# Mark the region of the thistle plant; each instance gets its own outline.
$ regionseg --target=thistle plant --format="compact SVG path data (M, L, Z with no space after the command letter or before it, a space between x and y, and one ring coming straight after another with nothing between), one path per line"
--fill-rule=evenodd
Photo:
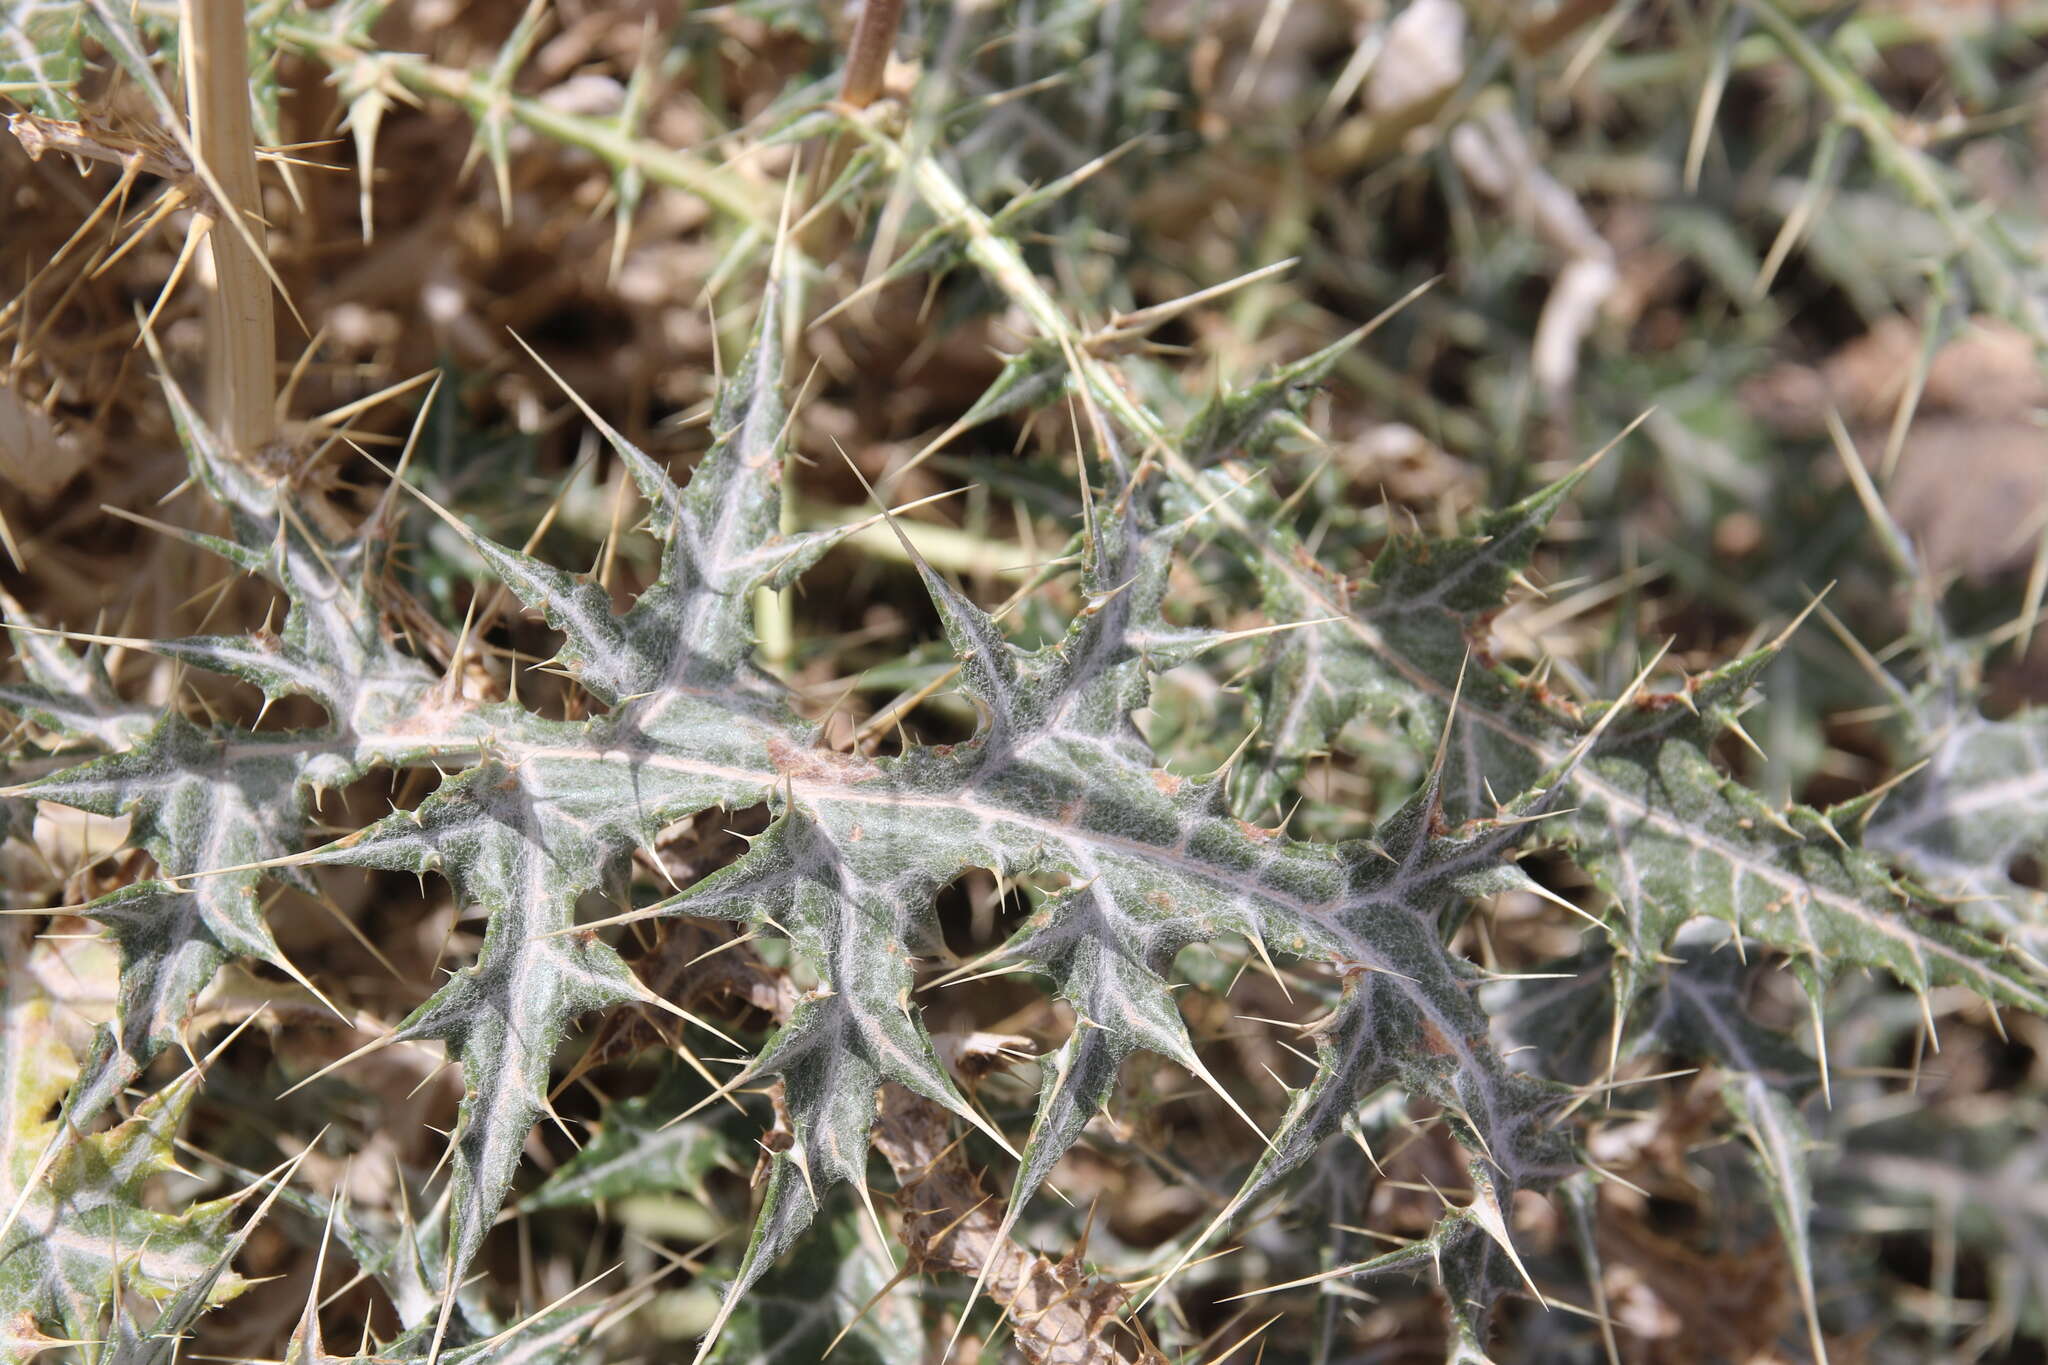
M2040 1329L2039 1220L1986 1197L1988 1168L2037 1171L2022 1128L1977 1154L1942 1105L1871 1123L1895 1051L1930 1044L1936 1006L1991 1022L2048 1015L2034 860L2048 845L2037 713L1985 714L1987 662L2030 629L2041 591L2038 559L2018 631L1949 604L1846 437L1837 453L1870 556L1910 603L1903 646L1877 660L1842 629L1900 740L1893 772L1826 806L1768 797L1750 780L1748 715L1830 608L1818 592L1718 663L1682 668L1666 640L1625 640L1616 684L1513 655L1498 628L1552 567L1557 521L1610 502L1636 426L1453 526L1365 525L1307 469L1328 403L1421 291L1361 328L1197 396L1141 342L1202 303L1258 298L1273 270L1104 317L1044 264L1098 226L1090 189L1119 156L1139 165L1166 98L1043 78L1042 65L1151 51L1090 7L1056 7L1015 60L1100 146L1026 190L1036 143L991 170L956 154L987 84L985 16L933 16L919 85L887 92L870 26L846 86L800 82L752 120L749 151L795 154L783 185L643 137L650 65L607 117L574 116L511 88L541 41L544 7L530 6L487 69L463 73L375 45L381 5L255 6L259 138L276 132L279 53L326 65L348 110L370 236L379 124L406 100L448 99L465 111L509 222L516 126L600 157L618 219L614 275L650 184L690 191L716 212L751 323L720 360L702 453L686 472L622 431L530 348L638 512L646 570L630 592L561 560L545 548L551 510L497 537L429 487L422 448L459 395L433 381L393 455L253 439L192 397L153 325L137 329L203 512L153 527L275 594L262 625L179 636L63 628L2 597L16 646L5 832L25 848L67 819L119 841L10 905L0 992L0 1359L172 1360L256 1277L241 1262L259 1224L318 1247L290 1361L610 1359L680 1273L698 1287L695 1359L918 1358L996 1336L1033 1363L1225 1359L1249 1341L1228 1300L1276 1295L1275 1359L1346 1359L1342 1296L1420 1280L1437 1291L1446 1359L1621 1358L1603 1220L1618 1091L1694 1077L1686 1107L1743 1159L1751 1228L1775 1240L1809 1357L1865 1326L1824 1201L1877 1186L1906 1213L1968 1208L1970 1237L2004 1271L1973 1351ZM909 459L845 466L867 505L805 516L800 352L825 324L902 283L944 280L962 311L996 312L1014 337L982 393ZM389 1020L364 1020L329 972L286 951L278 907L320 903L345 868L385 894L409 874L483 927L476 950ZM935 646L900 660L912 684L857 732L791 684L812 569L853 552L887 559L920 594ZM352 1208L350 1178L302 1179L339 1141L290 1124L392 1053L425 1053L455 1067L461 1095L438 1167L398 1171L384 1208ZM535 1298L502 1269L535 1220L678 1192L747 1218L728 1251L667 1251L641 1282ZM1019 482L1020 517L1058 532L1007 602L963 584L896 488L931 457ZM150 50L152 13L42 4L10 18L7 90L46 123L73 114L86 33L119 59ZM356 1028L365 1045L316 1065L277 1047L258 1104L282 1118L265 1173L181 1136L254 1022L282 1033ZM1103 1253L1049 1200L1096 1145L1179 1174L1198 1211L1151 1245ZM1158 1062L1188 1080L1240 1159L1213 1191L1118 1112ZM1285 1009L1292 1081L1225 1066L1204 1027L1250 982ZM1963 216L1913 153L1880 146L1947 227L1968 288L2019 291L2010 236ZM1058 1002L1072 1027L1044 1040L934 1029L941 999L999 981ZM1851 125L1885 137L1864 96L1790 18L1758 5L1759 21ZM969 876L989 876L1016 912L978 953L949 947L945 898ZM1525 906L1576 943L1529 972L1502 967L1486 928L1500 906ZM330 1253L377 1286L354 1354L327 1346L322 1285ZM109 1018L67 1015L58 955L118 954ZM940 452L1017 426L1041 434L1026 476ZM442 620L415 560L438 540L479 584ZM1185 735L1188 693L1238 698L1243 731L1220 746ZM1368 1196L1429 1192L1419 1230L1360 1229ZM168 701L143 702L110 662L143 655L176 674ZM1317 766L1361 774L1384 798L1364 812L1321 797ZM572 1082L634 1070L654 1079L565 1117ZM499 626L503 593L553 653L523 658ZM872 213L876 259L851 273L834 256ZM921 705L954 708L952 743L902 723ZM1218 1280L1217 1253L1236 1245L1262 1269ZM1532 25L1516 37L1534 62L1566 37ZM345 461L374 491L352 498L328 467ZM578 1150L532 1170L552 1131ZM510 656L509 696L477 653Z

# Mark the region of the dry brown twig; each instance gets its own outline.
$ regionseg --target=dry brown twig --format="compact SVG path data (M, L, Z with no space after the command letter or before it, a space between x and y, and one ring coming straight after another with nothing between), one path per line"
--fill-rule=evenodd
M256 145L248 95L246 23L239 0L184 0L183 16L188 137L134 137L82 120L63 120L26 113L8 114L8 130L33 161L50 152L121 167L123 189L140 173L162 178L168 185L141 230L157 224L180 206L193 213L176 265L159 295L159 311L202 246L210 253L212 269L206 280L209 408L214 424L252 466L277 434L274 278L261 249Z
M8 128L32 162L51 152L135 169L139 172L177 183L185 194L204 204L206 191L195 181L193 165L180 149L171 143L151 143L87 125L81 121L60 119L27 112L11 112L6 116Z
M276 338L270 280L254 244L233 233L211 232L212 215L196 215L190 233L207 237L214 270L208 295L209 405L215 423L242 458L251 460L276 435L275 392ZM211 168L227 198L225 213L247 220L259 209L255 143L248 90L246 24L242 0L184 0L187 104L196 159Z
M852 108L864 108L880 97L884 88L886 71L902 16L903 0L866 0L848 48L848 58L841 89L842 100Z

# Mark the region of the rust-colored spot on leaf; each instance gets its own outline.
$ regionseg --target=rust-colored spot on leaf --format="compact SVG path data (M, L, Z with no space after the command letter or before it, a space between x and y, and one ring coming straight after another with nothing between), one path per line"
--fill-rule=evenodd
M766 744L770 759L779 774L806 781L844 785L851 785L869 780L878 775L880 770L869 758L794 744L778 736L770 735Z

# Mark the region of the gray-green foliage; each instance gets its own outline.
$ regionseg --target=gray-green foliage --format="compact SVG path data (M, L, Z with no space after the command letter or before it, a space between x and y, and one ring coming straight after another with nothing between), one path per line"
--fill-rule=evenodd
M1898 859L1930 892L1955 901L1965 922L2000 935L2039 962L2048 948L2042 890L2018 880L2024 861L2048 851L2048 731L2038 714L1991 721L1969 706L1924 736L1924 766L1902 783L1872 817L1867 839L1872 847Z
M85 22L84 5L78 0L25 0L0 13L0 92L42 115L59 118L74 117L77 111L74 92L83 68L81 44Z
M173 1213L150 1208L142 1195L151 1177L174 1166L173 1139L200 1088L196 1068L157 1091L119 1125L65 1142L63 1125L51 1115L77 1071L55 1017L56 1006L29 968L28 934L10 921L0 939L0 1185L0 1288L9 1314L0 1328L0 1360L25 1361L65 1343L96 1341L120 1315L124 1293L162 1298L196 1286L202 1303L232 1297L240 1285L216 1256L235 1210L232 1198L195 1203Z
M1659 692L1639 693L1588 761L1572 769L1562 831L1620 909L1613 926L1624 963L1624 997L1684 922L1703 914L1725 920L1734 936L1757 939L1827 971L1851 963L1884 968L1915 989L1951 983L2039 1012L2048 998L2024 967L1931 919L1899 914L1908 896L1881 859L1854 846L1826 813L1795 807L1781 811L1715 767L1709 747L1738 717L1775 645ZM1257 693L1270 745L1247 781L1248 800L1269 807L1352 716L1378 713L1427 743L1450 721L1448 707L1469 650L1485 646L1481 630L1566 487L1561 485L1486 519L1470 539L1392 544L1357 584L1303 565L1286 533L1265 527L1242 547L1259 574L1268 613L1279 620L1341 619L1292 632L1272 647ZM1484 669L1466 681L1451 739L1446 791L1453 810L1471 816L1492 810L1500 792L1525 790L1606 716L1606 708L1550 698L1533 678ZM2024 802L2039 774L1997 734L1965 752L1943 749L1915 796L1964 762L1999 752L2015 772L2005 818L1963 837L1934 810L1899 827L1928 830L1923 842L1970 837L1996 842L2011 855L2043 828ZM1882 852L1903 851L1903 834L1875 845ZM1953 784L1922 799L1958 799ZM1968 730L1944 742L1968 744Z
M1366 838L1335 846L1299 841L1238 818L1227 773L1197 779L1167 773L1133 721L1155 671L1200 657L1220 640L1164 610L1168 571L1218 493L1199 465L1216 411L1178 438L1197 463L1187 484L1111 441L1089 460L1080 612L1056 642L1027 651L938 573L922 573L981 719L972 742L871 759L825 751L751 659L755 590L787 584L844 532L783 534L778 510L784 462L779 306L771 283L753 345L722 390L712 448L684 487L608 426L603 434L640 484L661 572L624 613L590 580L465 531L496 575L564 637L557 661L603 709L586 721L547 720L513 703L469 704L390 640L378 621L389 502L341 539L227 459L173 388L196 476L229 511L234 538L205 544L284 591L292 605L278 633L165 641L166 656L319 704L325 725L261 732L167 716L143 729L105 692L91 660L38 644L8 701L50 732L113 750L35 780L20 793L127 818L164 873L86 906L122 946L120 1019L69 1098L68 1119L82 1125L179 1033L196 994L229 955L284 964L257 908L260 880L317 863L439 874L490 918L481 953L401 1023L393 1039L442 1042L462 1066L467 1094L454 1140L446 1263L426 1270L442 1286L463 1280L510 1189L564 1029L581 1014L649 996L604 936L576 926L585 893L620 891L623 863L665 826L702 809L769 804L776 820L730 868L620 919L690 913L781 933L818 982L739 1078L780 1078L795 1142L774 1158L753 1240L728 1294L733 1304L797 1243L832 1184L861 1180L878 1087L898 1082L1008 1145L940 1066L908 995L914 961L933 947L932 899L967 868L1068 886L1051 894L994 959L1041 975L1086 1023L1050 1058L1010 1201L1014 1217L1107 1097L1125 1058L1145 1048L1211 1079L1193 1049L1169 983L1174 955L1192 943L1255 939L1271 956L1329 965L1343 987L1315 1034L1317 1064L1228 1213L1270 1191L1384 1086L1435 1099L1473 1152L1473 1194L1424 1242L1384 1264L1432 1263L1450 1288L1461 1352L1483 1353L1485 1305L1515 1277L1500 1208L1575 1168L1558 1088L1502 1061L1474 995L1475 969L1445 944L1471 898L1532 885L1513 855L1548 827L1566 835L1613 888L1620 1011L1649 986L1675 927L1700 914L1795 954L1817 983L1846 965L1884 966L1912 987L1953 981L2029 1008L2038 988L1992 944L1930 921L1883 866L1812 812L1777 813L1714 769L1705 748L1750 683L1752 658L1669 695L1637 691L1583 719L1534 699L1524 681L1473 656L1478 621L1527 559L1570 480L1485 521L1472 538L1395 544L1363 583L1346 584L1297 555L1284 534L1240 535L1260 509L1249 499L1218 540L1260 574L1273 618L1311 623L1270 638L1261 702L1269 721L1238 777L1254 810L1352 712L1377 709L1435 752L1424 787ZM309 853L308 819L324 793L379 767L427 764L448 774L427 800ZM1804 1228L1806 1179L1784 1135L1794 1113L1756 1070L1731 1057L1730 1093L1787 1199L1787 1234ZM1221 417L1257 434L1267 396L1260 388L1224 402ZM456 1314L451 1345L490 1332ZM576 1180L571 1167L535 1197L545 1203ZM78 1333L88 1317L69 1309L50 1324Z
M1915 731L1928 762L1872 814L1776 807L1727 774L1713 752L1751 700L1772 645L1696 677L1647 676L1620 697L1578 704L1490 657L1488 627L1581 477L1564 478L1448 537L1396 536L1371 566L1320 563L1262 473L1342 346L1285 368L1175 425L1129 396L1036 279L1012 238L1031 199L991 215L916 146L813 110L864 150L861 171L902 175L932 220L907 262L972 268L1041 332L969 416L978 422L1078 394L1099 423L1080 460L1079 609L1051 643L1027 650L941 573L918 567L979 722L970 741L872 758L830 750L753 656L760 589L787 587L851 530L784 531L786 253L764 287L753 337L717 396L711 448L685 483L589 413L636 484L660 552L658 576L621 612L606 586L446 519L492 573L563 638L555 663L593 704L588 719L548 719L514 702L476 703L397 640L384 616L396 490L356 529L233 460L168 383L194 477L228 516L230 535L192 539L288 599L279 630L157 642L157 653L319 712L317 724L278 729L152 711L122 700L95 652L21 634L21 680L0 692L38 740L9 794L123 818L157 871L82 908L121 948L118 1018L81 1060L42 1046L20 969L8 981L0 1280L20 1309L0 1358L29 1359L47 1338L158 1342L235 1284L210 1255L234 1209L223 1201L156 1213L139 1198L200 1078L196 1069L97 1133L121 1093L186 1036L199 994L232 957L298 976L264 920L264 887L326 865L437 875L488 922L481 949L384 1040L442 1045L465 1079L439 1227L336 1227L405 1319L385 1356L486 1360L567 1358L601 1315L566 1309L507 1328L465 1283L509 1199L566 1030L582 1015L655 998L617 950L610 924L680 915L732 921L783 939L813 987L725 1088L780 1081L791 1141L770 1157L753 1233L724 1294L738 1349L783 1330L809 1352L822 1322L761 1312L777 1296L830 1295L835 1329L881 1281L852 1249L865 1226L824 1209L834 1186L864 1184L878 1091L902 1084L1015 1158L1006 1232L1106 1103L1134 1052L1166 1057L1239 1104L1199 1058L1176 995L1175 957L1195 944L1250 945L1327 987L1314 1064L1226 1208L1180 1248L1184 1262L1316 1158L1388 1091L1434 1103L1469 1153L1468 1183L1426 1237L1351 1269L1432 1271L1447 1291L1453 1359L1483 1359L1492 1304L1525 1277L1505 1218L1516 1198L1582 1172L1566 1079L1650 1051L1715 1064L1813 1311L1812 1060L1748 1018L1726 954L1701 946L1697 921L1720 921L1719 942L1784 954L1816 995L1848 969L1877 968L1915 992L1956 985L1999 1004L2042 1013L2040 896L2012 875L2044 842L2040 721L1982 719L1966 695ZM1008 1135L960 1090L935 1053L911 989L938 942L934 898L977 867L1044 890L1031 915L979 968L1031 972L1081 1021L1047 1058L1028 1131ZM1245 646L1169 601L1176 570L1252 586L1272 632L1254 645L1256 734L1235 767L1198 778L1173 772L1136 722L1162 669L1241 662ZM1482 998L1483 971L1449 945L1477 899L1539 888L1518 857L1537 843L1562 844L1605 892L1600 926L1567 987ZM598 1139L523 1200L537 1210L700 1181L724 1150L663 1091L611 1108ZM1304 768L1364 718L1422 754L1426 778L1366 836L1332 845L1266 827L1297 797ZM774 821L734 862L676 895L632 906L631 859L686 816L765 805ZM54 113L77 50L78 7L41 5L11 19L8 82ZM426 799L331 842L313 832L331 793L394 768L441 775ZM132 1324L122 1289L139 1280L179 1318ZM295 1359L328 1360L315 1319L294 1338ZM523 27L491 79L507 86L533 35ZM507 156L502 109L481 138L493 162ZM366 6L343 6L334 30L357 43ZM1841 1178L1906 1169L1858 1154ZM600 926L579 913L596 896L618 907ZM849 1345L891 1359L886 1334Z

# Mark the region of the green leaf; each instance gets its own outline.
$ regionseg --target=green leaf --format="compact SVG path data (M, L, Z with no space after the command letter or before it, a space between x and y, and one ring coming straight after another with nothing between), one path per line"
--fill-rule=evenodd
M153 1176L174 1169L173 1140L200 1086L196 1068L145 1099L128 1119L103 1132L82 1136L51 1113L76 1074L76 1062L58 1033L52 1002L30 968L27 924L11 920L0 928L4 949L0 982L0 1219L0 1300L12 1315L0 1344L0 1361L26 1361L48 1347L46 1340L99 1341L123 1289L159 1301L203 1280L209 1282L201 1304L222 1302L243 1288L238 1278L221 1272L216 1257L237 1199L198 1202L173 1215L149 1207L144 1194Z
M118 1026L97 1051L68 1107L73 1124L86 1124L164 1048L177 1041L198 994L230 956L254 957L303 982L262 921L257 864L279 860L302 847L311 801L383 762L437 751L469 717L426 700L436 684L425 668L385 639L373 585L382 568L389 500L347 541L325 537L293 505L288 490L269 485L230 459L175 385L165 385L195 477L229 511L234 539L197 538L241 568L259 566L292 600L281 633L160 642L157 651L181 661L256 683L271 698L291 694L314 697L328 710L329 725L314 731L258 732L227 726L200 727L172 713L142 731L133 710L118 701L94 656L36 642L26 649L34 695L17 688L6 701L47 722L117 750L14 790L106 815L132 817L132 840L156 859L165 879L136 883L87 906L84 913L105 923L122 949Z
M488 762L449 780L414 812L400 811L319 857L324 862L447 875L461 900L489 912L488 930L476 963L459 971L401 1024L391 1041L440 1040L462 1064L466 1086L454 1141L451 1228L455 1282L475 1255L510 1186L528 1130L545 1105L550 1060L570 1021L587 1011L648 996L622 959L593 935L572 933L577 898L600 879L602 862L630 849L637 833L629 804L621 821L616 784L578 792L565 786L583 765L557 765L537 760L518 770Z
M721 386L712 419L714 442L685 488L679 489L657 463L589 410L585 411L626 466L649 504L647 528L662 544L661 572L623 615L613 613L609 595L594 583L487 541L451 517L451 525L472 542L508 587L566 637L557 659L593 694L612 705L632 701L641 726L654 726L686 700L701 695L743 718L787 727L791 719L777 688L751 661L753 596L756 588L785 586L855 527L788 536L782 534L780 489L788 413L782 396L781 287L772 281L761 299L755 333L740 363Z
M1814 1207L1809 1152L1812 1142L1810 1132L1791 1100L1758 1075L1731 1071L1724 1076L1721 1089L1724 1102L1742 1124L1751 1146L1753 1162L1770 1195L1771 1207L1782 1237L1808 1327L1809 1343L1816 1361L1827 1360L1815 1289L1812 1226Z
M85 7L81 0L20 0L0 12L0 93L49 118L72 119L78 115L73 90L84 68L80 45Z
M2025 947L2035 961L2048 961L2048 894L2014 877L2020 860L2048 855L2048 715L2031 711L2004 721L1989 721L1971 712L1946 728L1930 747L1924 767L1889 793L1874 814L1865 837L1869 846L1898 860L1923 887L1954 902L1963 921Z
M1372 840L1338 848L1299 842L1232 817L1220 778L1200 782L1164 772L1134 721L1154 671L1184 662L1217 641L1164 618L1169 570L1184 523L1160 517L1160 484L1108 446L1099 467L1109 489L1085 506L1083 607L1058 641L1032 651L1010 644L996 620L920 564L981 723L971 741L875 760L823 752L750 657L754 590L785 583L831 541L780 532L779 312L770 293L751 353L720 396L714 446L684 490L609 428L606 433L647 496L662 572L624 614L595 586L469 533L507 583L565 634L562 658L611 709L584 722L547 721L515 706L460 703L383 640L372 590L384 517L347 542L326 537L277 490L229 465L182 407L196 470L293 603L277 640L184 642L184 657L318 698L331 718L322 730L253 733L166 720L138 747L43 779L34 792L91 808L126 811L175 883L140 885L94 907L129 950L123 994L173 981L171 1008L132 1011L154 1047L225 952L267 952L253 917L258 864L324 863L441 874L489 920L481 953L402 1023L391 1040L445 1042L466 1077L451 1165L445 1288L463 1281L509 1190L565 1027L580 1013L649 995L576 912L586 894L617 895L627 859L673 821L714 806L776 805L777 819L740 860L680 895L625 917L685 913L746 921L785 935L817 985L741 1078L780 1077L794 1141L774 1157L753 1239L725 1303L729 1313L810 1222L827 1188L863 1180L878 1088L899 1082L1004 1142L946 1076L910 998L914 960L939 946L931 908L939 891L971 867L1062 886L990 961L1047 975L1086 1023L1049 1071L1008 1216L1013 1222L1138 1047L1162 1053L1206 1080L1164 975L1180 947L1230 937L1331 966L1350 983L1318 1040L1320 1068L1232 1209L1262 1195L1311 1153L1365 1093L1394 1083L1442 1102L1463 1140L1498 1166L1496 1200L1570 1170L1554 1089L1508 1071L1489 1043L1472 972L1444 948L1465 897L1528 884L1509 860L1526 817L1448 821L1444 769ZM418 806L300 858L305 793L380 763L430 760L461 768ZM1503 1281L1505 1260L1480 1247L1467 1259L1481 1281Z
M826 1359L847 1361L852 1365L918 1365L925 1357L927 1330L920 1316L915 1291L908 1286L872 1299L889 1284L894 1269L857 1207L842 1207L803 1242L802 1248L758 1283L742 1302L710 1360L718 1365L777 1362L789 1365ZM859 1320L840 1340L841 1330Z
M293 740L203 731L173 714L133 748L45 778L28 789L33 795L109 816L128 816L132 841L152 854L166 873L180 876L261 861L294 851L306 816L297 785L303 756ZM158 879L133 883L93 902L81 912L106 924L122 952L115 1048L98 1060L71 1106L73 1123L84 1124L163 1049L177 1042L198 994L230 956L254 957L298 978L264 923L258 896L259 873L243 871L178 883Z
M157 723L154 709L126 702L116 692L105 668L102 646L90 645L81 655L66 641L31 628L10 632L28 682L0 684L0 703L53 733L88 740L106 749L124 749L139 741ZM27 613L12 596L0 591L0 609L11 627L33 627Z
M714 1170L734 1163L729 1143L714 1125L700 1118L677 1118L705 1092L702 1082L678 1065L670 1069L647 1095L607 1105L597 1134L519 1205L526 1210L569 1207L645 1194L685 1191L705 1201L704 1179Z
M391 497L351 536L291 487L228 460L174 388L170 396L198 479L234 522L224 558L270 579L290 603L279 629L159 643L160 654L318 704L324 720L290 732L165 718L142 730L86 656L29 646L29 682L4 694L41 726L111 751L7 791L127 816L163 872L89 906L123 948L121 1019L71 1106L90 1113L189 1024L193 999L227 955L282 961L257 910L262 878L321 864L440 874L488 922L481 949L384 1041L442 1043L465 1078L441 1216L383 1232L339 1224L349 1245L396 1244L368 1261L405 1320L391 1357L420 1355L438 1334L510 1192L566 1030L583 1013L653 998L600 933L630 919L687 914L742 922L782 937L807 993L726 1090L774 1078L782 1105L757 1219L719 1320L768 1350L771 1318L773 1271L844 1183L864 1190L878 1093L900 1083L1008 1147L939 1063L913 993L921 960L944 953L933 904L968 869L1033 886L1038 910L989 956L960 970L1036 973L1077 1012L1078 1028L1045 1064L1003 1231L1007 1233L1143 1048L1209 1082L1169 980L1178 952L1227 940L1285 959L1330 1008L1311 1029L1316 1066L1226 1208L1186 1244L1183 1260L1305 1165L1372 1100L1433 1102L1469 1156L1469 1186L1420 1243L1358 1270L1432 1265L1452 1306L1454 1359L1482 1359L1490 1303L1524 1276L1504 1211L1578 1169L1561 1086L1508 1067L1479 993L1486 976L1450 946L1477 898L1536 887L1514 858L1546 832L1569 843L1616 902L1606 946L1577 975L1612 996L1633 1043L1718 1048L1792 1240L1807 1236L1810 1200L1789 1098L1806 1078L1744 1020L1721 962L1700 963L1688 920L1793 953L1814 980L1850 964L1880 966L1917 989L1953 982L2032 1009L2048 999L2001 947L1925 915L1886 863L1814 810L1777 811L1719 771L1710 753L1744 708L1768 649L1670 690L1578 707L1488 659L1486 629L1574 483L1569 478L1451 538L1399 538L1357 579L1317 564L1247 468L1291 422L1348 340L1208 405L1172 444L1057 322L1013 245L921 162L904 168L950 240L1012 292L1042 335L1008 363L974 421L1079 385L1106 409L1079 483L1080 609L1032 649L904 545L940 618L975 725L971 738L879 759L827 750L754 657L759 590L786 586L851 527L805 536L784 533L783 268L713 409L711 450L680 488L649 455L596 422L643 495L660 571L623 611L607 586L448 520L502 582L564 637L558 660L602 710L571 722L468 700L395 643L386 618ZM1197 780L1168 771L1136 723L1154 676L1230 639L1179 624L1169 584L1188 529L1200 529L1252 573L1274 626L1249 685L1262 723L1247 767ZM1306 760L1369 714L1434 758L1421 790L1351 844L1313 844L1237 817L1278 815ZM708 1128L663 1123L684 1101L667 1089L610 1112L595 1143L524 1202L536 1209L697 1179L719 1150ZM631 864L670 824L703 811L764 805L773 821L731 865L652 905L630 906ZM442 780L419 804L309 853L309 810L323 792L380 768L429 768ZM464 1308L444 1356L581 1350L580 1318L543 1340L491 1339L487 1310ZM524 26L486 82L501 93L536 32ZM499 110L481 142L501 165L506 126ZM1571 1038L1587 1034L1582 988L1572 1001Z
M1721 919L1733 933L1782 949L1826 975L1853 964L1882 968L1916 990L1949 983L2034 1011L2048 1006L2048 990L2001 947L1924 914L1883 863L1814 810L1779 810L1714 766L1709 747L1737 721L1757 673L1776 651L1768 647L1669 691L1638 694L1610 723L1584 761L1571 768L1551 830L1565 838L1616 904L1610 921L1626 955L1617 985L1624 1007L1679 927L1699 915ZM1337 620L1281 633L1270 640L1254 692L1262 718L1259 762L1244 779L1240 798L1253 810L1274 808L1312 755L1328 748L1351 717L1369 713L1392 723L1418 747L1437 743L1463 679L1445 783L1449 811L1480 816L1538 786L1592 735L1610 708L1550 698L1535 680L1486 662L1486 626L1583 469L1510 508L1483 517L1473 535L1439 540L1400 539L1390 546L1356 584L1315 564L1288 531L1249 524L1274 515L1273 505L1239 493L1224 538L1257 575L1269 615L1278 621ZM1184 490L1185 500L1208 506L1225 488L1220 484Z
M1744 1003L1746 981L1752 970L1732 948L1705 949L1681 944L1674 958L1658 971L1654 996L1656 1010L1636 1035L1640 1048L1659 1047L1687 1061L1712 1060L1731 1073L1755 1078L1775 1089L1801 1098L1816 1088L1820 1078L1816 1061L1779 1032L1757 1023Z

